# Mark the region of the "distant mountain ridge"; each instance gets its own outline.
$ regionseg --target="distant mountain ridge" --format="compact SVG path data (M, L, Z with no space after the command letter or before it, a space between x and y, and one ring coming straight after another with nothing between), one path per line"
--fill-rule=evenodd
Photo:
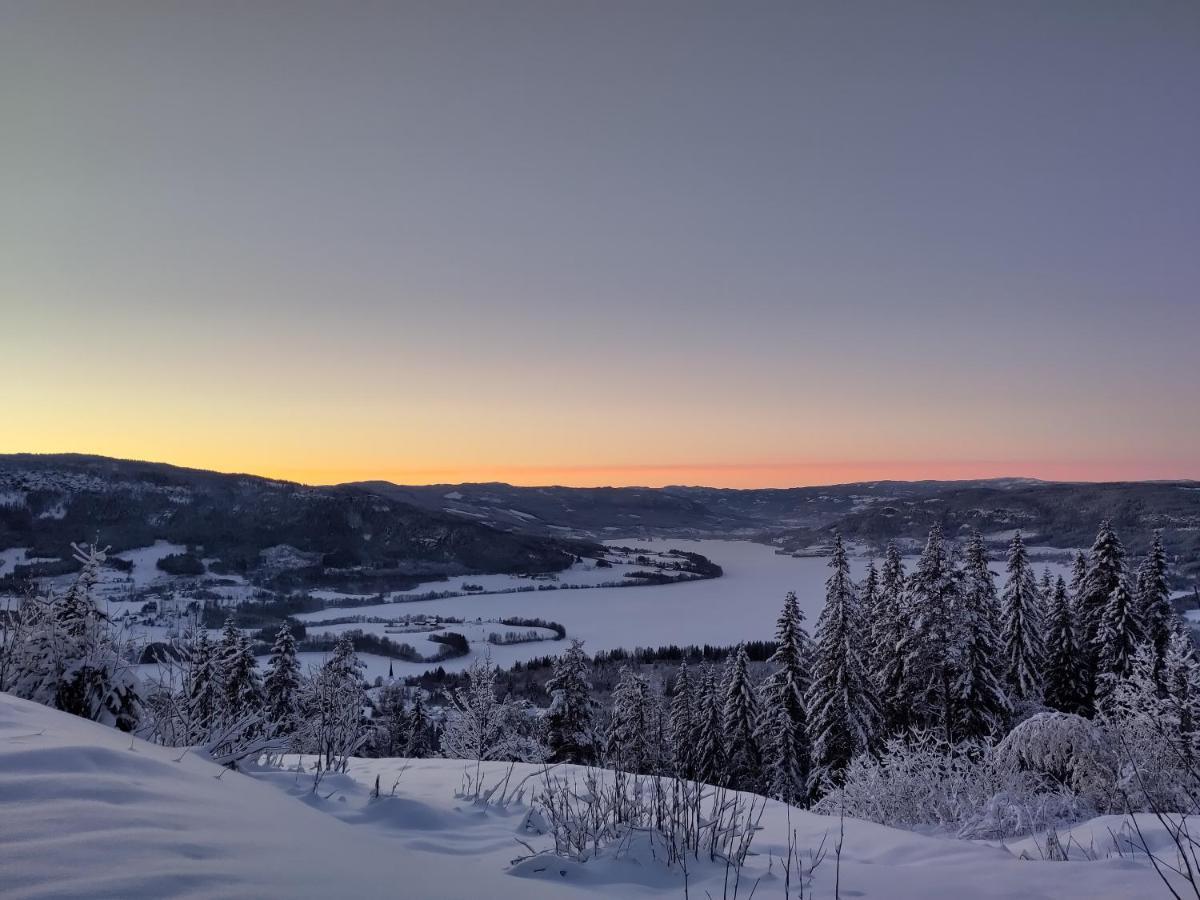
M0 457L0 548L29 547L46 556L62 556L67 542L95 535L118 550L160 539L199 546L228 570L246 573L264 564L263 552L282 544L316 556L312 567L336 573L362 570L395 578L488 571L551 571L563 568L576 554L602 539L652 537L698 538L735 537L772 544L783 552L805 552L827 543L834 528L850 539L877 549L891 539L917 544L936 523L952 538L978 527L998 550L1018 528L1030 544L1065 549L1090 546L1100 519L1111 519L1133 557L1145 552L1154 529L1161 529L1177 573L1188 578L1200 573L1200 481L1074 483L1012 478L960 481L878 481L839 485L772 489L517 486L489 483L408 486L378 480L317 488L284 481L93 456L15 454Z
M439 576L489 572L547 572L565 569L588 544L540 535L500 531L469 519L419 507L363 489L348 487L316 487L246 475L230 475L167 465L92 456L15 454L0 456L0 549L29 548L28 557L63 560L62 566L71 566L70 542L95 540L117 552L162 541L187 546L189 554L212 560L211 571L257 576L278 571L280 559L287 560L288 579L306 587L353 583L362 591L393 589Z
M1133 556L1145 552L1155 529L1161 529L1169 552L1177 557L1177 572L1200 572L1200 481L1164 481L1095 483L1041 481L1025 477L962 481L876 482L777 489L734 489L701 487L623 488L523 487L493 483L404 487L386 482L365 482L354 485L424 508L471 518L500 527L545 534L569 534L594 539L619 536L740 537L770 543L787 552L798 552L827 543L834 528L850 539L878 548L890 540L921 543L934 523L953 538L977 527L999 549L1017 528L1024 532L1029 543L1065 550L1090 547L1100 520L1111 519Z

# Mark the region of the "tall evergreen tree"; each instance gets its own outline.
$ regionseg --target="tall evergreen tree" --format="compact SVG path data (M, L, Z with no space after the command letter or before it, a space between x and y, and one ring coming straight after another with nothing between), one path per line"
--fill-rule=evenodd
M376 737L376 747L381 756L392 757L408 757L409 739L409 718L405 704L404 689L397 685L389 685L382 690L379 701L380 730Z
M1138 569L1136 599L1137 613L1145 639L1151 643L1154 655L1154 670L1156 683L1164 690L1163 668L1172 632L1175 615L1170 602L1170 592L1167 577L1167 560L1161 537L1161 531L1155 530L1151 550Z
M594 716L595 703L591 693L592 687L588 677L589 660L583 650L581 641L572 640L570 647L557 659L551 678L547 681L546 689L551 698L550 706L545 715L546 737L551 762L568 762L588 765L595 762L597 749Z
M887 733L902 733L911 722L911 710L904 701L905 678L903 640L907 630L906 599L906 576L901 555L895 543L888 541L881 573L879 598L875 614L871 617L870 634L872 652L869 662L873 683L877 690Z
M1057 580L1049 608L1046 637L1046 662L1044 672L1044 698L1047 706L1060 712L1080 714L1086 711L1087 691L1084 652L1079 643L1074 618L1074 611L1064 579L1060 576Z
M627 666L622 666L618 683L613 692L613 703L606 750L609 759L615 768L630 772L652 774L658 772L660 761L660 749L656 742L657 717L656 700L647 679Z
M908 582L904 627L900 645L903 661L904 679L893 703L906 711L908 722L922 727L939 729L947 743L955 742L955 688L958 678L957 650L960 644L960 627L955 615L961 580L953 556L945 542L940 526L935 525L930 531L926 545Z
M1044 610L1048 609L1053 598L1054 586L1054 580L1049 566L1045 566L1042 575L1038 585L1039 601L1038 605L1040 610Z
M858 590L858 605L862 620L856 629L861 638L864 662L870 665L873 648L870 640L873 623L881 611L882 593L879 573L873 560L871 560Z
M748 672L749 659L744 644L735 654L726 689L723 711L723 727L726 752L726 768L729 786L745 791L761 791L762 755L758 737L759 713L758 698Z
M803 615L794 592L788 592L776 628L776 651L769 661L777 667L766 683L765 702L767 709L764 726L767 730L766 752L767 786L772 796L789 803L799 803L805 794L811 759L806 702L806 694L811 683L804 646L805 638Z
M715 785L726 784L725 750L723 736L723 696L720 688L722 683L715 666L709 664L705 666L697 701L696 732L694 736L694 744L696 751L694 762L696 777L700 781Z
M987 551L980 533L974 530L968 544L957 616L959 629L958 672L954 698L957 714L957 736L970 739L986 738L999 732L1011 710L1005 689L998 674L1002 671L999 641L996 630L997 612L997 599L994 576L990 569Z
M1102 613L1098 628L1096 642L1096 697L1102 698L1113 689L1117 681L1129 674L1134 656L1143 638L1134 600L1127 581L1122 579L1114 589Z
M289 625L285 623L278 631L272 649L264 682L265 717L275 734L290 735L297 731L299 723L301 688L301 675L297 657L295 640Z
M228 616L223 624L220 637L216 649L216 658L223 680L226 670L236 658L240 650L240 637L241 633L237 627L233 616Z
M220 667L225 713L231 722L262 710L263 700L261 683L257 671L257 664L248 640L242 632L233 625L233 620L228 619L222 635Z
M196 744L204 742L223 716L223 695L220 690L219 677L214 649L204 628L200 628L190 648L186 688L187 692L186 702L189 722L189 743Z
M1080 584L1075 597L1078 627L1082 633L1082 644L1087 655L1089 702L1094 698L1098 665L1098 633L1105 610L1114 591L1124 581L1126 573L1124 548L1108 519L1102 521L1088 558L1087 570Z
M692 678L685 660L680 665L674 683L674 688L671 700L669 732L670 753L676 775L685 778L695 778L695 760L697 755L694 739L697 727L697 691L692 682Z
M358 657L354 645L352 636L348 633L343 633L337 641L332 655L326 663L330 671L340 677L349 681L362 682L365 666Z
M431 755L431 745L432 723L425 709L421 690L417 689L407 719L406 751L409 758L425 758Z
M1073 558L1071 580L1069 585L1072 601L1077 604L1087 577L1088 563L1087 555L1081 550L1076 552ZM1076 618L1080 615L1076 609Z
M1007 579L1003 594L1002 625L1003 654L1006 666L1007 682L1010 694L1016 700L1027 701L1040 697L1045 652L1039 604L1040 597L1020 532L1017 531L1011 541L1008 554Z
M878 700L859 653L859 641L853 630L859 620L846 552L840 537L835 532L833 550L829 565L833 572L827 580L825 605L819 618L814 678L808 701L811 726L813 763L820 774L836 778L854 756L873 748L879 737L881 716Z

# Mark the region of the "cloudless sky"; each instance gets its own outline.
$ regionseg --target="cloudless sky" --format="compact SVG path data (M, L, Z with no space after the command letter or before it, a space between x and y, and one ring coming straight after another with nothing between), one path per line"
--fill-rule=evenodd
M415 483L502 479L519 483L789 485L864 479L1017 475L1083 479L1200 476L1200 3L1180 2L499 2L0 2L0 451L91 452L325 482L374 477Z

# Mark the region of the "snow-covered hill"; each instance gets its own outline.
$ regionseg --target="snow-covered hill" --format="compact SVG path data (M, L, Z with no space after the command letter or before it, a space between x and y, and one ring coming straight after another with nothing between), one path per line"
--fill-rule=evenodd
M314 795L310 776L280 769L240 775L178 750L154 746L104 727L0 693L0 897L280 897L432 898L683 897L683 876L662 866L644 846L582 865L543 856L513 866L513 858L528 853L515 838L543 850L550 841L523 828L528 807L519 801L503 808L456 797L473 765L451 760L362 760L353 762L349 775L327 778ZM1114 853L1097 861L1050 862L1022 860L1009 849L921 835L847 819L840 875L841 896L898 900L1016 898L1149 898L1168 895L1147 863ZM787 849L788 809L768 802L739 896L759 878L755 897L779 897L784 891L777 857ZM837 842L839 820L792 810L789 818L802 851ZM724 868L715 865L691 872L690 896L724 896ZM833 898L835 870L832 853L816 872L814 896ZM1075 834L1094 834L1096 851L1104 857L1108 829L1121 826L1110 818L1094 827L1076 826ZM483 764L483 782L496 784L509 769L506 763ZM511 783L528 776L530 787L538 781L538 767L516 765ZM1020 849L1036 855L1036 841L1024 841ZM377 776L383 798L369 798Z

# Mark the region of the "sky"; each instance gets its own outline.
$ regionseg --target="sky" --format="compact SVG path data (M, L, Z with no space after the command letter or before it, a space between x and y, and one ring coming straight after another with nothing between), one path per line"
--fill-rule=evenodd
M880 479L1017 475L1067 480L1200 477L1200 3L1182 2L585 2L11 2L0 6L0 452L87 452L325 483L372 478L414 483L502 480L515 483L780 486Z

